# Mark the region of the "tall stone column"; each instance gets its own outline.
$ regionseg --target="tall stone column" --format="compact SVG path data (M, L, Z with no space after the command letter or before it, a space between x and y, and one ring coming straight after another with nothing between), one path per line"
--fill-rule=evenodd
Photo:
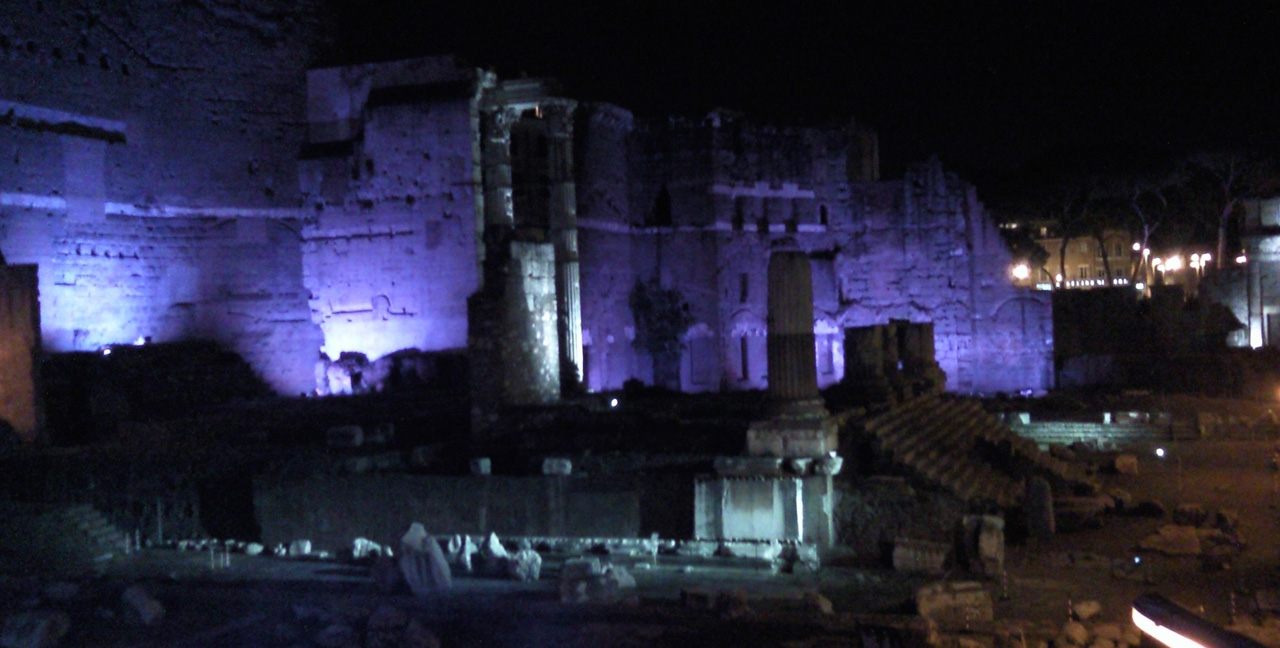
M811 272L807 255L792 242L776 246L769 260L768 279L767 351L769 384L767 392L769 418L754 423L747 429L747 454L795 458L825 457L836 450L838 440L836 426L824 406L817 386Z
M510 229L514 223L512 196L512 177L510 148L511 126L515 117L508 109L495 108L481 113L481 124L484 209L484 221L486 232L496 228Z
M573 176L572 129L575 102L567 100L556 100L543 106L548 145L547 168L549 199L548 204L550 235L555 251L559 342L562 356L573 363L582 379L583 355L580 291L579 256L577 242L576 195Z
M817 386L811 272L808 256L802 250L781 248L772 252L768 265L767 320L768 397L773 414L795 414L820 413L825 415Z

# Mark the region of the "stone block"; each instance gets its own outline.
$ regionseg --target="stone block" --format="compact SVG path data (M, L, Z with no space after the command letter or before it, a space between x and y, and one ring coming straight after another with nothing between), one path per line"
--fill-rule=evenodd
M1117 456L1114 461L1114 469L1118 474L1129 475L1137 475L1139 471L1138 459L1136 455L1129 453L1125 453Z
M915 598L918 612L922 617L936 623L942 628L951 628L964 627L971 624L991 622L994 617L992 594L980 583L969 581L937 583L925 586L917 590Z
M1073 620L1065 623L1061 630L1061 635L1066 638L1070 645L1077 646L1087 646L1090 636L1088 629L1082 623Z
M415 596L424 597L434 591L451 589L452 574L448 563L438 543L425 529L421 523L414 522L401 538L398 562L401 572Z
M1164 525L1159 528L1157 533L1148 536L1139 543L1139 549L1155 551L1168 555L1198 555L1201 551L1201 543L1195 527L1180 525Z
M1083 600L1074 602L1072 606L1072 611L1077 619L1081 621L1087 621L1097 616L1101 611L1101 603L1096 600Z
M717 474L729 476L754 476L758 475L773 476L782 474L782 458L765 456L757 457L723 456L714 459L714 468Z
M379 544L366 538L356 538L353 542L351 556L353 560L363 560L383 553L383 547Z
M295 558L310 555L312 552L312 545L310 539L299 539L291 542L287 550L288 557Z
M815 475L834 476L841 472L843 465L843 457L830 452L828 455L820 457L815 460L813 471Z
M1004 528L1004 519L998 516L988 515L965 515L960 522L958 547L961 564L974 573L996 578L1002 573L1005 553Z
M763 456L793 458L817 457L824 456L838 448L838 431L834 422L826 416L812 417L780 417L754 423L747 430L747 454L753 456Z
M508 559L506 566L508 579L524 582L531 582L539 579L542 562L540 554L531 548L526 548L518 551Z
M950 545L946 543L904 538L900 538L895 541L892 558L893 566L896 571L912 573L939 574L945 573L945 566L950 550Z
M569 476L572 471L572 461L567 458L545 458L542 463L542 474L546 475L561 476Z

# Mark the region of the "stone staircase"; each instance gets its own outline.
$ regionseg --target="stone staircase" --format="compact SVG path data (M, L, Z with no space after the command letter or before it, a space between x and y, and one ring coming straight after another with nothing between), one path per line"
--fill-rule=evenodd
M978 401L942 395L931 395L912 400L862 423L863 432L871 436L881 455L919 478L948 490L967 503L992 503L1006 508L1020 505L1024 492L1023 478L1029 474L1042 475L1054 482L1088 483L1088 478L1069 465L1040 450L1036 442L1016 434L998 418L986 412Z
M126 535L112 524L103 514L87 504L60 506L54 505L1 503L0 508L0 571L30 573L61 573L85 571L105 561L125 554Z

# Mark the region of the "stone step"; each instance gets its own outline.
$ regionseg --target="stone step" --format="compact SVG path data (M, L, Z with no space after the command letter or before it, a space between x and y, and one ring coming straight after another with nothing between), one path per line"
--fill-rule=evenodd
M906 415L896 420L891 425L878 427L875 433L883 440L887 440L891 444L893 439L899 438L904 434L910 434L919 429L941 419L955 402L934 398L911 402L907 407L911 409Z
M951 410L947 408L940 408L933 411L928 419L897 438L893 446L896 456L905 456L922 445L934 440L933 434L941 423L953 418Z
M900 405L892 410L881 415L869 421L865 425L866 430L878 435L885 429L895 424L904 418L908 417L920 411L922 407L932 409L932 405L925 405L940 398L933 396L927 398L917 399Z

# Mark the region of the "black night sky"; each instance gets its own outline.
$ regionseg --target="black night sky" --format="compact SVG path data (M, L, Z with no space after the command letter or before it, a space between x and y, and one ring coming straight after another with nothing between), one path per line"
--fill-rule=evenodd
M1280 3L1180 2L1016 2L974 5L966 2L809 3L630 2L496 2L481 0L444 6L425 2L396 2L377 11L353 0L341 10L342 33L331 59L344 62L451 53L505 75L557 76L574 98L612 101L641 115L698 114L717 106L743 111L756 120L781 124L832 125L854 116L879 130L885 175L895 177L905 164L937 153L947 165L992 191L1047 161L1086 164L1107 157L1128 158L1154 152L1241 146L1272 147L1277 139L1277 65L1280 61Z

